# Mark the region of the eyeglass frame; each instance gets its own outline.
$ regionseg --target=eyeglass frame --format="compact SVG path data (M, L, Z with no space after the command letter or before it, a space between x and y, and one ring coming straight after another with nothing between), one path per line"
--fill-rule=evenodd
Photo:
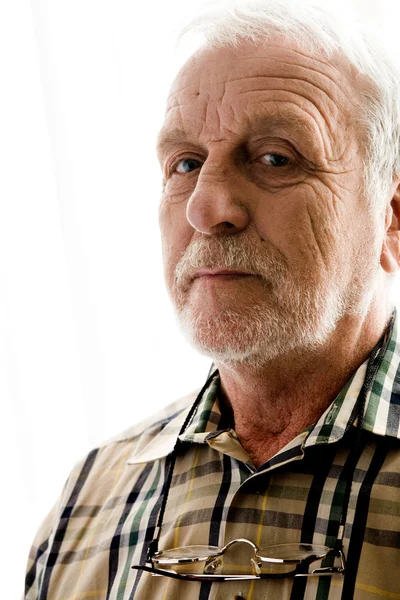
M326 547L327 551L326 555L318 558L311 557L297 561L295 570L283 573L261 573L242 575L179 573L172 570L158 569L153 566L141 565L131 565L132 569L147 572L157 576L163 576L179 580L194 581L207 581L212 582L240 580L283 579L298 577L344 575L346 570L346 561L343 545L344 534L353 477L356 467L362 451L362 428L364 420L367 395L371 389L373 381L387 349L393 328L396 311L394 311L386 331L375 346L371 353L368 361L365 379L345 430L344 435L351 429L357 419L356 441L350 450L348 462L350 466L346 479L346 485L337 537L333 548ZM162 524L172 480L173 472L178 453L179 446L181 442L179 438L191 424L193 420L204 393L213 379L218 373L218 368L208 378L192 406L178 435L173 451L167 458L167 475L161 492L162 502L158 517L155 536L149 545L146 563L154 565L152 560L163 554L158 549ZM334 556L340 559L340 567L321 567L310 572L303 572L312 563L329 557ZM256 544L244 538L238 538L229 542L224 546L219 548L221 555L234 543L241 541L250 544L256 553L256 549L260 550ZM292 545L313 545L300 542ZM173 548L167 550L177 550L180 548ZM194 559L189 562L198 562Z
M225 546L218 548L219 552L217 554L207 557L175 559L174 564L185 564L206 561L203 574L179 573L173 570L136 565L132 566L132 568L148 572L154 575L163 576L181 580L204 581L214 582L229 581L237 581L267 579L280 579L292 577L325 576L331 576L337 574L344 574L346 567L346 561L343 550L338 547L337 549L324 546L319 547L324 548L325 552L319 555L311 555L304 559L285 559L261 557L256 554L260 549L257 545L245 538L239 538L230 541ZM236 543L247 543L254 549L254 556L251 560L257 574L250 574L242 575L238 574L232 575L204 572L208 568L213 568L214 561L223 555L227 549ZM261 562L280 564L296 564L294 570L283 573L261 573ZM334 556L340 558L340 567L321 567L309 572L304 572L304 569L314 562L322 560L330 556ZM163 552L158 552L153 555L151 560L157 559L157 554L162 556ZM315 546L312 544L293 544L299 546ZM288 546L292 544L281 544L281 546Z

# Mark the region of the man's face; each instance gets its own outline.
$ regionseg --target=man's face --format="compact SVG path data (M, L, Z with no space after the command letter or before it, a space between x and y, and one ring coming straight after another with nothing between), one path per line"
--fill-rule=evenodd
M379 266L379 244L376 218L368 214L362 183L362 153L359 133L353 127L360 100L353 86L354 74L345 62L320 60L277 41L270 45L255 47L243 42L238 49L203 50L195 55L180 72L170 92L164 126L159 139L159 155L164 175L160 214L166 282L184 332L194 346L217 361L241 361L258 366L280 354L325 343L341 317L363 311Z

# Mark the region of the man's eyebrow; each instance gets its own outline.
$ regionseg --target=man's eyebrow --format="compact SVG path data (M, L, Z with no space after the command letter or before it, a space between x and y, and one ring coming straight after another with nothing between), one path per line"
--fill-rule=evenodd
M248 137L253 138L269 136L288 139L299 150L308 154L312 153L315 148L320 145L323 149L323 144L320 131L315 126L312 120L300 119L298 113L290 110L285 110L285 112L279 112L278 114L266 115L258 115L250 121L249 128Z
M252 120L250 125L252 133L259 131L263 133L269 130L289 127L294 129L296 131L302 131L307 125L299 119L298 115L290 113L292 112L287 110L284 114L266 115L262 115L258 116Z
M188 142L188 136L185 130L177 128L173 129L168 129L165 128L161 129L157 138L157 142L156 146L158 155L161 155L168 150L168 148L172 147L184 142Z

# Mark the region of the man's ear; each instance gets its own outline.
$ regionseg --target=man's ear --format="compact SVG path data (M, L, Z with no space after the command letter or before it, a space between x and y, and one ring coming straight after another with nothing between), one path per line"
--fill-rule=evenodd
M394 190L392 199L386 210L385 225L385 236L381 254L380 263L384 271L388 273L394 273L400 270L400 184L398 183Z

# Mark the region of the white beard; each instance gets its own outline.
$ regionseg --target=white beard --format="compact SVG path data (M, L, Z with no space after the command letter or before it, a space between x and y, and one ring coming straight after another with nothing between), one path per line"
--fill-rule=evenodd
M335 278L325 279L312 274L307 282L288 268L287 261L276 249L255 243L246 236L223 236L211 238L197 238L190 244L175 270L174 298L179 324L184 336L200 353L213 359L216 363L230 365L238 363L258 368L277 357L299 349L314 350L326 342L342 317L347 314L365 314L373 293L371 282L377 261L371 261L371 247L367 258L364 248L360 255L362 262L348 285L344 285L339 268ZM261 276L258 283L265 291L256 302L240 306L223 298L219 309L207 310L207 306L192 306L190 289L194 272L199 268L222 268L249 271Z

